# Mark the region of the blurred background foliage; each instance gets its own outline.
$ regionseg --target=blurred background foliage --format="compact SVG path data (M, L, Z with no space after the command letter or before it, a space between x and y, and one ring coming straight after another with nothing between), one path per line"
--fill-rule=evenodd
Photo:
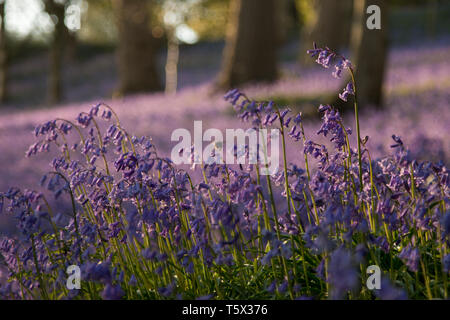
M145 11L146 29L140 33L121 34L118 28L120 17L115 13L113 0L0 0L5 22L0 43L0 72L2 109L8 111L93 98L99 98L165 89L167 93L173 93L186 84L179 76L179 70L191 69L195 70L208 69L209 75L201 78L214 83L219 90L249 82L272 81L280 76L278 63L290 61L306 64L304 50L310 46L313 40L337 50L351 50L351 56L357 56L354 32L355 26L355 4L367 0L266 0L136 0L124 1L125 8L135 5ZM410 42L420 38L431 39L448 34L450 17L450 2L442 0L379 0L366 3L380 3L389 6L387 40L390 45ZM151 70L155 69L154 82L129 91L123 89L127 70ZM141 61L134 49L141 51L144 43L146 48L155 54L141 54L152 62ZM139 25L131 19L124 19L123 30L131 30ZM128 57L129 63L148 64L147 68L138 68L126 65L122 57ZM82 83L92 83L92 91L74 90ZM98 88L96 84L107 78L115 82ZM76 17L79 13L80 30L70 24ZM270 51L272 46L276 60L261 53ZM136 74L135 82L144 82L144 75ZM273 27L263 30L273 15ZM244 19L244 10L254 10ZM233 4L241 9L230 12ZM252 1L258 10L252 9ZM94 67L88 66L97 60Z

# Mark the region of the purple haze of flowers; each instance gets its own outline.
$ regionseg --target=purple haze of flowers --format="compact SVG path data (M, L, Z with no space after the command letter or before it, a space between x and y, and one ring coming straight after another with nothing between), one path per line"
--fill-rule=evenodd
M375 293L380 299L385 300L405 300L408 298L406 292L400 288L393 286L391 282L388 278L384 277L382 277L380 286L380 290L376 290Z
M350 129L344 127L340 112L331 105L319 105L322 121L319 130L305 130L301 114L271 102L252 100L238 90L232 90L224 96L234 107L240 120L255 128L274 126L283 131L287 149L292 147L291 156L305 161L292 163L287 154L280 173L262 180L255 166L198 165L192 172L176 166L157 151L152 138L132 136L124 129L113 111L104 105L95 105L90 112L81 113L73 125L61 120L46 122L34 131L39 140L28 152L28 156L47 151L56 144L60 153L51 163L51 170L41 182L45 193L13 188L0 194L0 205L16 220L20 234L17 239L4 237L0 241L0 252L8 268L10 283L0 288L0 298L74 298L74 293L67 294L62 279L67 266L74 264L82 266L83 285L90 285L76 293L79 298L182 298L211 297L218 298L258 296L262 298L329 297L337 299L367 295L366 291L358 291L360 265L378 264L396 276L395 285L404 286L404 292L383 281L384 289L374 294L381 298L424 297L444 297L443 273L449 270L448 254L442 254L448 247L449 225L448 201L449 191L448 171L444 164L418 161L408 151L407 136L393 136L394 143L391 153L380 158L372 154L364 142L360 166L357 160ZM352 66L348 60L333 52L315 47L311 53L323 67L335 66L334 77ZM54 212L46 199L48 193L62 202L67 198L68 205ZM430 276L437 290L424 291L426 276ZM418 272L416 292L407 285ZM420 269L420 256L425 260L430 275ZM346 86L347 97L355 88Z
M413 248L410 246L405 248L400 252L399 257L401 259L405 261L405 263L411 271L416 272L418 271L418 267L420 259L420 253L418 249L417 248Z
M329 281L332 288L331 295L331 299L340 299L344 298L346 293L354 289L356 289L359 283L359 272L351 253L347 250L343 248L339 248L331 254L330 259L328 270Z
M124 296L124 292L119 285L117 285L107 284L104 289L102 293L102 298L105 300L119 300Z

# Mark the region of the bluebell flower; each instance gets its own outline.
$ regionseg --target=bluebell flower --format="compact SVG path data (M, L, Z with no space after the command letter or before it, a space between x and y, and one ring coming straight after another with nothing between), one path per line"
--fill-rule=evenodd
M406 246L408 247L403 248L403 249L398 256L399 258L403 260L406 265L411 271L416 272L418 271L418 266L420 259L420 253L418 249L414 248L410 245Z
M272 293L274 293L276 288L276 281L274 281L276 280L272 281L268 287L266 288L267 292Z
M442 224L444 235L445 235L450 237L450 211L447 211L442 219Z
M388 278L384 277L381 278L380 290L375 290L375 293L380 299L385 300L404 300L408 299L406 292L404 290L397 287L393 286Z
M331 293L331 299L340 299L344 298L346 293L350 291L355 289L359 284L359 271L352 256L351 252L343 248L339 248L331 254L328 269L328 275L330 284L332 288Z
M102 298L105 300L118 300L122 299L125 294L120 285L115 285L107 283L102 293Z
M354 95L354 91L352 82L349 82L342 93L339 94L339 98L340 96L341 100L346 101L348 100L348 96L350 95Z

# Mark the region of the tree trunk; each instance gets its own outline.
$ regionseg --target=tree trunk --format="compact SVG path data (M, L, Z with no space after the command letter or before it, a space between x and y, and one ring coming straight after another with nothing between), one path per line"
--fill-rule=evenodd
M153 37L150 31L150 9L148 5L152 1L140 0L113 0L119 37L119 42L117 52L117 57L119 77L120 82L117 94L122 95L140 92L147 92L161 90L162 88L158 74L156 60L156 41Z
M429 0L427 6L427 15L426 22L427 36L431 39L435 39L437 31L438 14L439 6L438 1L436 0Z
M168 27L166 32L167 36L167 56L165 70L165 94L175 94L177 90L178 82L178 74L179 52L179 42L175 34L175 28Z
M276 23L276 11L275 0L232 0L230 7L230 19L228 24L226 44L224 51L222 69L217 82L217 87L221 89L228 89L248 82L265 81L270 82L275 80L277 76L277 39L278 35Z
M7 53L6 41L5 20L5 6L6 0L0 3L0 14L1 22L0 29L1 27L0 34L0 103L4 103L7 98L7 71L8 73L7 66L7 58L8 60Z
M332 49L337 51L349 44L350 35L353 0L309 0L309 8L307 8L313 12L305 12L311 16L309 18L305 16L305 22L304 37L309 47L313 41L323 47L327 46Z
M301 34L301 52L300 59L302 62L311 63L311 59L305 55L305 51L311 48L314 41L319 46L324 47L328 47L333 50L338 51L348 46L350 41L351 23L353 0L297 0L296 2L304 23L304 28Z
M64 22L65 16L65 5L54 1L55 0L45 0L45 9L50 15L54 15L57 20L54 27L54 32L50 50L50 66L48 84L48 99L50 104L55 104L61 102L62 98L62 64L64 56L64 49L66 40L66 36L69 32Z
M382 107L382 88L386 61L388 42L388 0L361 0L354 3L354 17L352 29L352 51L353 57L352 62L356 68L355 76L357 81L358 103L363 107L370 105L378 107ZM377 29L369 30L366 24L367 19L369 16L366 11L368 5L378 5L381 10L381 29Z
M279 46L285 44L288 39L288 33L289 29L292 24L292 18L289 11L289 0L276 0L275 3L276 7L275 8L275 16L277 28L277 42Z
M76 32L70 30L66 28L67 29L67 33L65 36L65 58L67 59L68 63L72 63L76 61L77 55L77 51L78 41L77 37Z

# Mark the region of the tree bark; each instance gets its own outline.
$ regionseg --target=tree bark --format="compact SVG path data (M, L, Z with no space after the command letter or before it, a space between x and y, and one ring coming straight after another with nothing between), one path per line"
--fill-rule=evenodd
M381 107L383 102L382 88L384 76L388 44L388 0L361 0L354 3L354 17L352 29L352 50L353 58L352 62L356 68L355 76L357 81L358 103L363 107L370 105L377 107ZM366 11L368 5L378 5L381 10L381 29L377 29L369 30L366 24L367 19L369 16Z
M55 22L53 37L50 50L50 63L48 83L48 100L50 104L56 104L62 101L62 68L66 38L69 32L64 22L65 16L65 4L56 2L53 0L45 0L45 10L51 15L56 16L56 24Z
M439 6L438 1L436 0L429 0L427 4L427 15L426 22L427 36L431 39L435 39L437 31L438 14Z
M303 45L302 49L311 47L312 42L316 42L319 46L323 47L327 46L333 50L338 51L344 47L348 46L350 37L351 23L353 0L297 0L298 10L307 12L299 12L304 18L304 29L302 33Z
M288 39L288 33L289 29L292 24L292 18L289 11L289 0L276 0L275 3L276 7L275 8L275 16L277 28L277 41L278 45L284 45Z
M278 35L276 21L276 11L275 0L232 0L230 6L230 19L228 24L226 44L223 57L222 69L220 73L216 84L218 89L228 89L245 83L261 81L272 82L277 78L277 41Z
M165 94L175 94L177 90L178 84L178 74L179 52L179 42L175 34L175 28L167 28L166 32L167 36L167 56L165 70Z
M4 103L7 99L7 78L8 68L7 59L8 59L6 42L5 19L5 6L6 0L0 2L0 15L1 21L0 28L0 103Z
M123 95L141 92L148 92L161 90L162 88L157 70L156 51L156 41L153 37L150 30L150 7L147 5L153 1L139 0L113 0L116 19L118 29L119 41L117 52L117 59L120 84L116 94Z

